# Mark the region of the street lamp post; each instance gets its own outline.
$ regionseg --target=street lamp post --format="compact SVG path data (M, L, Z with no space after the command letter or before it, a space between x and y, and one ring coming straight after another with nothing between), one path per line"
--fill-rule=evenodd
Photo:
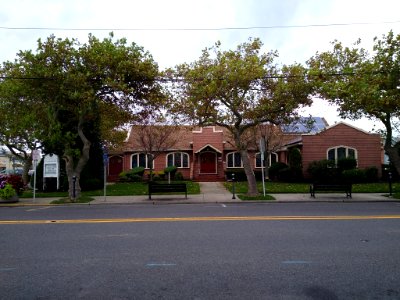
M73 201L77 200L76 199L76 183L77 177L75 175L72 177L73 183Z
M236 199L235 192L235 176L234 178L235 174L233 172L232 174L232 199Z

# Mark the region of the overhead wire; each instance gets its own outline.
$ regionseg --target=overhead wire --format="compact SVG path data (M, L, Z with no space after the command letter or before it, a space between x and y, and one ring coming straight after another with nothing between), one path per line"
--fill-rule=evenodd
M68 31L218 31L241 30L268 29L283 29L298 28L321 27L348 26L380 25L381 24L391 24L400 23L400 20L393 21L367 22L332 23L324 24L315 24L293 25L279 25L257 26L231 27L224 27L202 28L163 28L159 27L151 28L87 28L61 27L20 27L4 26L0 26L0 30L35 30Z

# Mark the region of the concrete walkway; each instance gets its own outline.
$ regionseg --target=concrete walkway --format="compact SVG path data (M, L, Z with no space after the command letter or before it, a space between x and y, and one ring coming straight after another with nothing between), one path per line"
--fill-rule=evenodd
M241 203L250 201L243 201L238 198L232 200L232 193L226 190L222 182L201 182L200 187L201 193L196 195L188 195L187 200L184 194L172 195L152 195L152 200L149 200L147 195L139 196L96 196L90 204L156 204L179 203ZM277 200L273 201L267 201L272 203L281 202L376 202L399 201L400 200L391 198L387 196L389 194L371 193L359 193L353 194L351 199L347 199L343 193L317 193L315 198L311 198L309 194L269 194ZM31 198L23 198L15 205L45 205L50 203L54 200L58 200L60 198L37 198L34 200Z

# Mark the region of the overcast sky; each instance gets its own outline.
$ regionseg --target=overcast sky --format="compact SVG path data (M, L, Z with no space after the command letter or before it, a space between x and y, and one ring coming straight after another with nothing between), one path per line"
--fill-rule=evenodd
M265 51L277 50L279 54L279 62L283 64L303 63L318 51L331 50L330 42L336 39L349 46L360 37L364 47L370 50L374 36L381 37L392 29L395 34L400 34L400 0L210 0L195 1L187 0L115 0L111 1L95 0L0 0L0 62L14 59L16 54L20 50L36 49L38 37L44 39L51 34L61 37L78 38L81 43L85 43L89 32L100 38L107 36L111 30L117 38L124 37L148 50L162 69L186 62L190 63L200 57L202 49L213 45L217 41L221 41L224 49L235 49L237 45L244 42L250 37L258 37L263 41ZM335 107L322 106L319 102L306 112L326 118L330 125L338 120ZM368 131L372 129L372 122L347 122ZM247 28L250 27L269 27L257 29L234 29L228 30L223 28ZM183 29L181 30L148 30L150 29ZM86 30L60 30L62 29L88 29ZM50 28L45 30L27 28ZM187 30L189 29L211 29L209 30ZM331 24L350 24L335 26ZM326 26L307 26L309 25L328 25Z

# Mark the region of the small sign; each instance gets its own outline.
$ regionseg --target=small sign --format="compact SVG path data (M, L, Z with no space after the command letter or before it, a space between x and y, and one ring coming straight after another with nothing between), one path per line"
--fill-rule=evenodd
M263 138L261 138L259 142L260 146L260 152L263 153L266 151L265 146L265 139Z
M41 158L40 151L38 150L32 150L32 159L35 161L39 161Z

